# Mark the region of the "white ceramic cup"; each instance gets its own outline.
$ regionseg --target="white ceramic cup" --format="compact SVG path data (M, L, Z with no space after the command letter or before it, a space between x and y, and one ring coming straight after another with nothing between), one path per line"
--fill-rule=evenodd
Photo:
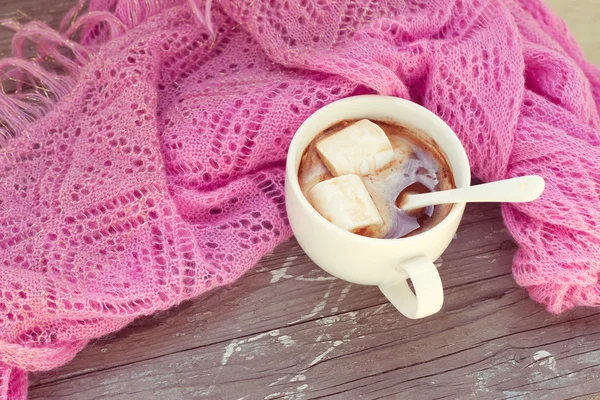
M457 188L470 187L470 166L464 149L456 135L446 123L430 111L412 102L394 97L371 95L365 95L346 98L327 105L313 114L300 126L292 140L287 157L285 186L287 211L292 230L298 242L307 255L321 268L332 275L349 282L367 285L377 285L390 302L406 317L415 319L432 315L441 309L443 302L443 287L436 267L433 262L443 253L453 238L463 214L465 203L455 204L446 218L430 230L411 237L396 239L379 239L360 236L346 231L329 222L314 209L302 193L298 179L298 171L302 155L312 140L325 129L343 120L364 118L389 122L418 129L426 133L434 140L447 156ZM408 279L412 281L414 293L409 286Z

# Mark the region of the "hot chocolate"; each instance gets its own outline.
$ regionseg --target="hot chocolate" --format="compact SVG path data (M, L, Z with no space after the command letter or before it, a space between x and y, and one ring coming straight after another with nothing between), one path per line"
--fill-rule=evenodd
M315 138L303 154L299 170L299 182L304 195L318 212L330 221L343 229L360 235L377 238L398 238L416 235L431 228L443 220L451 210L452 205L440 205L415 212L400 210L401 194L454 189L455 183L446 156L432 139L423 132L400 125L366 120L346 120L331 126Z

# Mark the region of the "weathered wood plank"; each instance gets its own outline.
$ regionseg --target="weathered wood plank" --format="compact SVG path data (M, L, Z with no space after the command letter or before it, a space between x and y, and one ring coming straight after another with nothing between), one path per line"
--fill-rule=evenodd
M190 398L255 399L354 398L388 398L401 394L402 398L429 399L443 395L462 399L527 397L534 391L552 400L600 390L600 382L593 379L600 370L600 323L597 310L581 310L561 316L540 313L540 307L528 300L522 290L515 288L511 276L491 278L486 285L476 282L448 290L445 310L438 316L417 321L401 318L391 306L384 304L250 334L131 364L85 374L76 378L44 384L31 388L32 398L44 399L65 398L141 399ZM524 323L520 318L524 315L537 316Z
M254 334L292 324L352 311L362 308L384 304L386 300L377 289L349 284L332 278L313 264L303 253L294 240L282 245L263 259L259 265L231 287L216 290L171 312L138 321L131 327L109 339L103 339L90 345L72 362L59 370L32 376L32 384L50 382L66 375L71 377L91 368L105 368L145 360L150 353L154 357L226 340L232 340L242 335ZM458 231L458 239L454 241L443 258L441 273L446 288L510 274L510 261L514 250L503 226L498 206L470 205L464 224ZM483 222L475 223L480 218Z
M67 398L75 396L81 386L91 388L81 398L188 398L207 396L211 398L233 398L244 389L249 399L266 397L309 398L327 396L376 398L411 393L407 398L430 398L441 387L426 380L450 382L461 398L497 398L505 392L528 392L539 389L533 369L526 388L498 386L496 379L512 381L524 374L522 364L539 351L547 351L557 359L562 356L559 329L567 341L571 331L587 327L587 333L600 331L600 324L593 324L594 319L577 320L591 312L586 310L559 317L551 316L529 300L508 274L514 248L502 227L498 207L486 205L469 206L464 223L444 258L441 270L448 299L442 314L422 321L407 321L388 305L376 289L326 280L327 276L306 259L292 240L264 259L258 267L228 289L218 290L171 313L141 321L110 339L102 339L87 348L70 364L49 374L41 374L31 390L32 398ZM597 371L586 364L584 360L571 357L569 371L575 383L584 381ZM571 386L548 398L561 398L586 392ZM597 338L591 334L587 352L598 350ZM312 384L310 391L301 380L310 376ZM495 369L480 371L490 359ZM162 367L168 369L158 378L152 378ZM327 372L331 365L330 358L335 358L334 372ZM564 357L575 353L572 347L567 347ZM534 352L534 346L550 344ZM515 368L506 371L507 363ZM389 355L402 354L401 359ZM328 362L327 368L318 365Z

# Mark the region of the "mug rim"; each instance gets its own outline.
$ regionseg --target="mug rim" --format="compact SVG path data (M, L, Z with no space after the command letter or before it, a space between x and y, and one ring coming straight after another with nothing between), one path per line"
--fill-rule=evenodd
M286 162L286 184L294 193L299 198L299 202L303 208L308 208L308 212L325 226L337 233L350 239L369 242L372 244L379 243L383 244L388 243L408 242L423 239L436 233L436 232L445 229L456 217L460 218L467 203L455 203L446 217L438 224L426 231L413 236L387 239L362 236L342 229L329 221L316 211L302 192L298 178L298 171L296 171L297 151L300 139L298 133L303 131L314 120L327 113L332 105L338 106L353 102L378 101L393 102L404 108L412 108L423 112L431 118L438 120L447 128L450 138L457 146L459 163L464 163L468 176L464 177L467 183L466 187L470 187L471 169L464 147L453 130L438 116L428 109L409 100L393 96L377 95L358 95L344 98L328 104L317 110L306 119L295 132L288 150ZM444 153L447 158L447 152L428 132L424 131ZM452 173L456 181L456 175L451 163ZM307 149L303 147L302 154ZM321 133L316 131L315 136ZM312 142L313 138L307 143Z

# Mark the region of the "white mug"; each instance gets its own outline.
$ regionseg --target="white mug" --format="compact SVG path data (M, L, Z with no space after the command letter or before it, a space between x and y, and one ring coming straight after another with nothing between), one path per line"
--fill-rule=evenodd
M439 311L443 303L443 287L436 267L433 263L449 245L457 229L465 207L465 203L455 203L447 217L431 229L411 237L395 239L382 239L359 236L339 228L320 215L302 194L298 179L298 171L302 155L312 140L324 130L341 121L351 119L368 119L389 122L423 131L433 139L447 156L457 188L470 187L470 167L464 148L451 128L435 114L413 102L395 97L372 95L365 95L346 98L332 103L316 111L300 126L291 142L287 157L285 187L287 212L290 224L297 241L308 256L320 267L331 275L352 283L368 285L377 285L390 302L405 316L413 319L426 317ZM414 293L409 286L408 279L412 281Z

